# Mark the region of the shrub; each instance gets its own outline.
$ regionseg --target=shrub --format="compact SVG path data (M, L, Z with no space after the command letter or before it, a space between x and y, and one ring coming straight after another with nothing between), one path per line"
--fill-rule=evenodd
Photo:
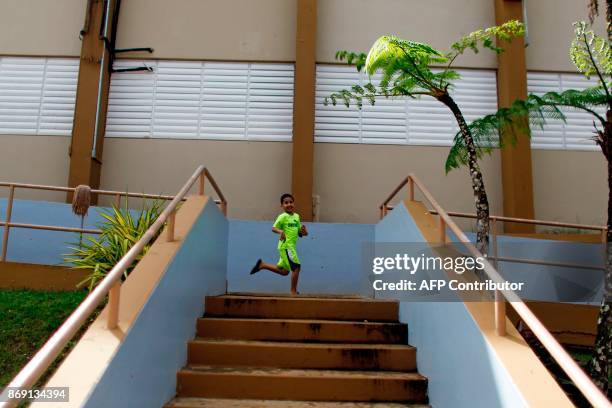
M86 285L90 292L94 288L144 234L160 215L163 209L164 201L145 202L136 217L127 207L120 209L114 206L110 209L103 210L100 214L106 220L98 225L102 233L97 237L88 237L80 246L70 246L71 253L65 255L64 260L76 269L86 269L91 270L89 276L78 284L79 287ZM145 247L130 266L125 270L123 279L125 279L148 250L157 236L145 246Z

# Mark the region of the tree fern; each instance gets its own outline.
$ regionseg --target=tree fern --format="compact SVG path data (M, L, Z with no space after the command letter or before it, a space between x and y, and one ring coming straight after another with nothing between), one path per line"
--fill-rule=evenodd
M565 121L566 117L560 109L561 107L585 111L593 115L601 127L605 126L605 119L594 109L607 105L607 98L602 87L597 86L583 90L568 90L560 93L554 92L549 92L541 96L530 94L526 100L517 100L508 108L500 108L497 112L487 115L472 122L468 126L472 134L477 153L479 158L492 152L493 148L503 148L506 144L514 145L520 133L530 137L532 127L543 129L545 124L550 120L560 120ZM461 132L456 133L446 161L445 168L447 172L467 164L467 151L462 139ZM502 137L499 136L499 129L503 129Z
M373 45L368 54L343 51L337 53L337 58L351 64L355 64L358 71L365 70L370 79L367 84L337 91L325 98L324 104L341 102L348 107L353 102L361 109L364 100L374 105L377 97L419 97L425 95L431 96L449 108L459 125L460 132L453 156L456 163L464 163L468 164L476 204L477 222L477 247L485 255L488 250L489 212L488 201L481 172L477 160L487 148L482 142L479 147L475 146L472 136L459 107L448 92L454 82L459 78L459 74L451 68L455 59L469 49L478 52L479 47L488 48L498 53L503 50L495 44L495 40L506 41L522 36L524 32L524 26L518 21L510 21L502 25L472 32L452 45L450 52L444 53L425 43L410 41L391 36L381 36ZM382 78L377 86L371 82L371 78L377 72L382 72ZM433 64L446 65L440 72L435 72L429 67Z
M612 53L609 42L605 39L597 35L591 30L587 30L585 21L574 23L575 29L575 36L570 48L570 57L579 72L583 73L587 78L593 75L611 76L612 72Z
M468 49L477 52L479 47L488 48L500 53L502 49L494 45L495 38L505 41L524 35L524 26L515 19L500 25L472 32L451 45L451 51L444 53L425 43L404 40L394 36L383 36L376 40L368 54L342 50L336 53L336 59L355 66L360 73L364 68L370 79L366 86L335 92L325 98L324 104L331 102L334 106L341 100L347 106L354 101L361 107L364 98L373 104L377 97L394 97L401 96L418 97L424 95L436 96L446 92L460 76L457 72L451 69L453 61ZM378 70L383 74L378 86L371 83L371 78ZM440 72L434 72L429 66L433 64L447 64Z

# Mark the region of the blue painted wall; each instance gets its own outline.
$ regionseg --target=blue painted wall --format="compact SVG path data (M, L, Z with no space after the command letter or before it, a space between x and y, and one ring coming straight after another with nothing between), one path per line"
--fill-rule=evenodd
M604 270L584 269L580 268L527 264L503 261L499 263L498 270L505 279L511 282L525 282L524 290L519 293L522 299L555 302L564 302L600 305L603 296L604 278ZM498 241L498 256L550 262L575 264L593 266L600 266L604 264L602 244L571 242L504 236L499 236ZM476 238L474 233L467 233L468 238L474 243ZM451 239L457 241L455 236L451 234Z
M70 251L68 247L79 242L79 233L74 233L16 228L10 228L7 256L8 261L50 265L58 265L63 264L63 255ZM73 214L70 204L63 203L23 200L15 200L13 205L11 222L77 228L81 227L81 218ZM84 220L84 228L91 229L97 229L97 224L104 220L99 214L105 207L91 207L88 214ZM0 218L3 222L6 215L6 199L0 199ZM3 231L4 227L0 227L0 238Z
M362 224L341 224L305 223L310 235L298 240L298 252L302 266L297 290L303 293L344 294L372 294L361 268L361 256L363 244L374 240L374 226ZM265 270L253 275L248 275L258 257L269 263L276 263L279 257L277 249L278 235L271 232L273 221L253 221L231 220L229 232L228 267L228 291L233 292L290 293L290 276L281 276Z
M501 262L498 268L502 276L507 280L526 283L525 291L520 294L525 299L545 301L582 303L599 305L603 296L604 278L604 271L563 267L536 265L529 265L507 262ZM548 240L526 239L515 237L499 237L499 254L504 257L523 258L550 262L569 263L597 266L603 265L603 253L601 244L577 243Z
M307 223L311 231L310 236L300 240L298 247L303 266L298 289L304 293L357 294L372 295L369 283L361 271L362 243L374 241L374 226L361 224L321 224ZM278 260L276 245L277 236L270 231L272 222L229 220L230 245L228 251L228 268L229 290L243 292L288 293L290 284L288 277L281 277L266 271L253 276L247 274L258 257L274 263ZM525 299L552 301L567 301L594 304L600 304L603 288L603 273L599 271L531 265L503 262L499 270L505 278L511 281L527 282L526 291L522 294ZM63 255L67 253L69 245L78 242L79 234L11 228L7 257L9 261L54 265L63 264ZM542 240L514 237L499 237L500 255L563 262L594 264L601 263L601 249L599 245ZM12 221L17 222L74 227L80 227L80 218L73 215L69 204L23 200L15 200ZM387 217L380 224L397 223L396 229L388 233L401 235L400 231L414 231L408 220ZM85 228L95 228L102 219L99 214L101 207L92 207L85 221ZM413 236L389 237L400 242L418 242ZM4 218L7 200L1 199L0 204L0 219ZM473 240L475 234L466 234Z
M400 321L409 324L409 343L417 348L417 364L419 372L429 378L429 397L431 405L438 408L465 408L522 407L526 404L504 367L486 341L462 302L415 302L401 301L400 306ZM425 242L424 238L402 202L375 227L375 242Z
M225 292L228 228L228 223L215 204L209 201L147 302L102 377L85 404L86 407L131 407L138 408L161 407L176 394L176 372L187 363L187 342L195 336L196 320L204 311L204 296L221 294Z

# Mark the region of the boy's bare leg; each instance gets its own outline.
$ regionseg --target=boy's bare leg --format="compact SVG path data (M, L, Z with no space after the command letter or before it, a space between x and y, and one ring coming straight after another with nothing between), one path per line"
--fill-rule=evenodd
M293 296L297 295L297 287L300 269L301 268L297 268L292 271L291 278L291 295Z
M260 266L260 270L265 269L271 271L280 275L284 276L288 275L289 271L286 270L277 266L277 265L265 263L266 262L261 262Z

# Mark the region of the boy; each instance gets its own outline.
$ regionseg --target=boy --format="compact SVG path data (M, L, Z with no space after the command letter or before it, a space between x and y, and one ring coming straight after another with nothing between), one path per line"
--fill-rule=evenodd
M281 206L284 212L278 216L272 228L273 232L280 235L278 245L280 257L277 265L270 264L263 262L260 258L250 272L252 275L263 269L266 269L281 275L286 276L291 270L291 293L294 297L297 293L297 286L300 269L300 263L296 249L296 245L298 237L306 236L308 233L304 225L301 224L299 214L294 212L294 198L291 194L285 193L280 197Z

